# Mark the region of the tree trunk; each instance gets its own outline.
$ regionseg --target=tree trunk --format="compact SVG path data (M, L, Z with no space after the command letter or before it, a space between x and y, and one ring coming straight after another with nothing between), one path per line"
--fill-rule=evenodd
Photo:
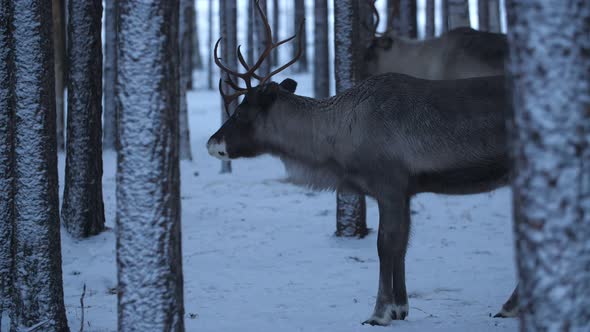
M192 62L193 66L193 70L202 70L204 66L203 65L200 47L200 39L199 28L198 21L199 23L198 14L198 8L193 5L194 12L193 19L193 58Z
M492 32L499 33L501 32L501 28L500 1L498 0L489 0L488 2L489 24L489 31Z
M119 33L117 77L117 98L120 116L119 131L120 144L117 172L117 251L118 280L118 331L184 331L183 281L181 247L179 158L178 153L179 82L178 1L156 0L150 2L119 0Z
M489 0L478 0L478 22L479 28L477 28L481 31L489 31L490 27L490 21L489 4Z
M307 49L307 45L306 28L304 24L301 37L302 41L303 51L301 56L298 61L294 64L294 68L296 72L306 72L309 70L308 66ZM294 0L295 13L294 16L294 31L297 32L301 23L305 18L305 0ZM294 45L292 51L293 57L295 57L298 51L298 47Z
M460 27L470 27L469 12L469 4L468 0L446 0L448 11L444 14L448 15L448 30Z
M193 63L195 24L195 4L194 0L179 0L180 6L180 13L179 20L180 28L179 33L181 53L181 75L185 76L186 89L190 91L193 87L192 71L194 67Z
M65 71L67 70L66 65L66 31L65 0L52 0L53 33L54 41L54 62L56 98L56 107L57 121L56 125L57 141L58 150L63 151L65 147L64 116L65 114L64 107Z
M314 47L315 51L314 62L314 77L313 81L314 87L314 98L327 98L330 94L330 81L329 58L328 22L328 0L315 0L314 27Z
M279 40L280 40L280 36L279 31L280 33L279 22L279 1L277 0L273 0L272 13L272 28L274 40L275 42ZM278 48L275 48L272 53L271 62L272 60L272 65L273 67L278 65L279 61L279 52Z
M441 28L442 28L441 32L444 33L448 31L449 29L449 0L441 0Z
M355 49L360 49L356 43L360 42L359 2L356 0L342 0L334 4L335 59L336 93L340 93L347 89L352 88L358 79L359 71ZM344 188L339 188L337 195L337 209L336 232L336 236L357 236L361 237L367 234L366 219L366 205L364 196L358 194Z
M102 134L101 125L102 71L101 30L102 0L68 1L68 78L67 149L63 203L61 212L63 226L75 238L83 238L98 234L104 230L104 208L102 194L102 148L101 144Z
M588 247L590 236L590 41L590 1L580 0L547 2L542 0L520 1L507 1L511 61L508 67L512 76L514 115L511 125L512 151L515 169L513 193L518 272L520 280L520 315L521 331L587 331L590 318L590 258Z
M208 3L208 50L207 64L207 68L208 90L214 90L213 65L213 42L214 44L213 37L213 7L214 1L210 0Z
M426 5L425 12L426 10L425 25L425 35L426 39L435 37L435 1L433 0L426 0Z
M103 88L104 98L103 109L104 107L103 142L103 146L105 150L115 150L117 147L117 140L116 136L117 130L117 116L115 95L116 73L116 47L117 43L116 0L105 0L105 8L104 27L105 31L104 50L104 84Z
M42 324L42 331L69 331L64 308L61 263L57 159L55 89L52 33L51 2L42 0L13 1L13 32L15 55L15 95L16 99L15 114L15 191L14 244L16 253L14 272L14 287L11 325L13 329L26 330L37 324Z
M388 0L388 27L392 27L393 31L399 36L413 38L417 38L417 7L416 0Z
M9 0L0 0L0 137L3 137L0 141L0 330L2 325L2 314L5 309L9 310L11 302L13 254L13 240L12 242L14 219L14 126L15 108L14 85L15 73L12 31L7 27L11 26L10 16L12 15L11 4Z
M254 13L254 19L255 43L255 53L254 55L256 59L262 54L265 48L267 42L266 39L266 33L262 19L258 10L256 9ZM271 59L266 59L262 64L259 69L258 73L262 75L266 75L270 72L271 66ZM259 4L266 17L267 13L267 0L259 0Z
M192 17L191 13L194 9L194 0L179 0L180 7L179 12L179 29L180 65L180 92L179 96L180 100L179 126L180 130L180 138L179 155L181 160L192 160L192 156L190 140L189 118L187 100L187 90L192 89L192 42L193 38L191 30L191 23Z
M253 64L256 60L254 59L255 53L256 32L255 27L255 16L259 15L255 12L255 6L254 1L246 1L247 5L247 47L247 59L248 63ZM220 9L220 16L222 11ZM219 1L225 1L221 0Z
M237 68L237 58L236 54L237 42L237 27L236 23L237 17L237 0L220 0L220 32L222 37L221 46L221 56L224 60L224 63L231 68ZM231 161L221 161L221 173L232 173ZM221 122L224 123L227 121L228 117L223 100L222 99ZM227 108L227 112L233 112L238 105L237 100L234 100ZM224 93L231 95L232 91L228 84L223 84ZM237 82L236 78L232 76L233 82ZM227 77L221 77L224 79Z

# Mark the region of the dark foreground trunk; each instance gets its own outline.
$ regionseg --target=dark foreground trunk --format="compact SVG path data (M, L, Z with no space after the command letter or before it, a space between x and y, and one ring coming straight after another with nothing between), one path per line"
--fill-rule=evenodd
M512 75L514 114L511 124L512 151L515 168L513 189L517 263L520 281L519 291L521 331L588 331L590 319L590 259L589 250L590 226L590 4L587 0L555 1L534 0L526 1L510 0L507 4L511 61L508 67Z
M119 25L120 29L118 50L117 95L120 117L119 127L120 147L117 164L117 218L118 314L118 331L184 331L183 281L181 248L179 163L178 148L179 81L178 52L178 1L162 0L148 2L121 0L119 4Z
M101 128L102 104L102 69L101 32L102 0L88 0L84 1L68 1L69 20L68 25L68 60L69 64L67 134L67 150L65 180L62 211L62 222L69 234L76 238L88 237L99 233L104 230L104 207L102 195L102 132Z
M359 25L359 3L355 0L340 1L334 6L335 38L335 63L336 85L336 94L349 88L353 87L360 74L358 59L355 51L356 43L360 42ZM355 193L345 188L339 188L337 195L337 209L336 232L336 236L357 236L362 237L367 234L366 219L366 205L364 196Z
M62 332L68 331L63 298L58 200L57 157L54 66L52 54L51 13L51 2L43 0L22 0L13 2L13 32L15 56L15 152L14 243L16 254L15 258L13 303L11 321L13 328L21 330L29 329L37 324L41 324L39 330Z

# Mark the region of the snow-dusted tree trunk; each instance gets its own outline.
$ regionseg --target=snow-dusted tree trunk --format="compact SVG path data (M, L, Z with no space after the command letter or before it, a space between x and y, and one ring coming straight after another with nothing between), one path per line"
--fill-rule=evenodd
M104 31L105 29L104 52L104 63L103 92L104 96L103 109L104 113L103 118L103 146L105 150L115 150L117 147L117 140L116 136L117 130L117 118L115 93L116 77L116 45L117 41L116 4L116 0L105 0Z
M257 59L263 52L267 42L266 37L266 31L259 12L255 7L254 16L254 23L255 45L256 45L255 50L254 57ZM270 57L262 63L258 72L263 75L265 75L269 73L271 69L271 61ZM259 4L266 17L267 15L267 0L259 0ZM228 24L232 24L230 21Z
M448 21L447 23L448 25L447 29L450 30L459 27L470 27L469 10L469 0L445 0L447 3L447 11L446 13Z
M314 25L314 48L315 52L314 61L314 77L313 81L314 87L314 98L327 98L330 94L329 46L328 33L328 0L315 0Z
M477 28L481 31L489 31L490 27L490 21L489 4L489 0L478 0L478 22L479 28Z
M359 2L356 0L342 0L334 3L334 24L335 46L335 61L336 93L340 93L354 86L359 77L359 65L356 54L355 49L360 49L359 45L360 39L359 30L360 26L359 7ZM366 217L366 204L364 196L353 192L347 188L340 188L337 192L337 209L336 232L336 236L363 236L367 234Z
M280 40L279 15L279 1L277 0L273 0L272 13L272 28L274 40L275 42L279 40ZM279 52L278 48L275 48L272 53L271 59L272 65L273 66L277 66L279 62Z
M14 56L11 30L9 28L11 21L10 17L12 13L10 0L0 0L0 138L0 184L0 330L2 325L2 312L10 308L12 283L13 245L12 236L13 232L14 212L14 114L15 109L14 86Z
M104 229L104 208L102 194L102 132L101 128L102 104L102 71L101 30L102 0L87 0L85 1L68 1L68 102L65 182L61 214L64 227L74 238L83 238L98 234Z
M64 104L65 77L66 65L66 35L65 37L66 31L65 0L52 0L53 33L54 39L54 62L56 98L56 112L57 116L56 129L58 150L64 150L65 146L64 115L65 115Z
M180 138L179 155L181 160L192 160L192 154L191 150L189 122L187 98L187 90L190 90L192 86L192 40L193 38L191 30L194 26L190 23L192 15L191 13L194 9L194 0L179 0L179 32L178 32L180 52L180 96L180 109L179 118Z
M255 11L255 5L254 1L247 0L247 28L246 26L247 32L247 60L251 65L255 62L254 58L255 54L256 31L254 26L256 21L255 20L255 16L258 15ZM225 1L221 0L219 1Z
M194 9L194 0L179 0L180 7L179 12L179 36L180 58L180 75L184 80L188 90L192 89L192 72L193 64L192 66L193 37L193 33L192 29L195 25L191 22L194 16L192 12Z
M425 37L427 38L431 38L435 36L435 0L426 0L425 17Z
M304 24L300 38L302 38L303 44L302 42L303 51L301 56L298 61L294 65L294 70L298 72L306 72L310 69L308 68L307 45L307 37L306 28ZM300 23L305 19L305 0L294 0L294 31L298 31ZM297 54L298 48L294 45L292 49L293 57Z
M14 287L11 320L13 330L24 331L39 323L44 331L68 331L63 295L61 260L57 160L55 89L52 32L51 2L43 0L21 0L12 2L13 8L13 32L15 64L15 125L14 149L15 153L14 236L15 258L14 275Z
M203 64L200 47L199 25L198 14L198 7L193 4L194 13L193 18L193 58L192 62L193 66L193 70L199 70L203 69Z
M208 89L210 90L214 89L214 82L213 71L214 73L213 66L213 42L214 44L213 37L213 11L214 1L210 0L208 2L208 25L207 29L208 37L208 46L209 44L207 55L208 53L207 62L207 77Z
M118 331L184 331L183 281L181 247L179 161L178 153L179 75L178 23L179 2L170 0L137 1L119 0L118 11L119 32L118 36L117 97L119 108L119 133L120 145L117 165L117 218L118 314Z
M236 54L237 42L237 27L236 23L237 19L237 0L222 0L219 2L220 8L220 33L222 38L221 43L221 56L225 64L231 68L237 68L237 58ZM231 161L221 161L221 173L231 173L232 169L231 165ZM228 118L223 100L222 99L221 122L224 123ZM228 112L233 112L238 104L236 99L227 108ZM223 84L224 92L228 95L232 93L232 89L227 84ZM233 81L237 82L236 78L232 77ZM222 76L221 79L225 80L227 78Z
M515 168L513 185L517 262L520 281L520 311L521 331L587 331L590 318L590 60L590 4L587 0L553 1L536 0L524 1L509 0L507 4L509 30L510 62L508 67L512 77L514 115L511 125L512 150Z
M388 0L388 27L392 27L396 35L412 38L417 38L417 7L416 0Z
M489 31L497 33L501 32L501 14L500 9L501 5L499 0L490 0L487 2L488 4L489 23L488 25Z

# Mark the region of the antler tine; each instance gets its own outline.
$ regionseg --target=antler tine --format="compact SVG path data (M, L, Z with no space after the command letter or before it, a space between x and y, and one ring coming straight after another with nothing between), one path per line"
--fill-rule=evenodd
M221 79L220 78L218 87L219 87L220 94L224 101L225 110L227 115L230 116L229 110L228 109L228 105L235 99L241 95L245 94L247 91L247 89L240 88L240 90L232 94L228 95L225 94L223 90L223 80Z
M372 11L373 11L373 15L375 16L375 21L373 25L372 34L375 38L378 34L377 31L380 21L380 15L376 7L376 0L368 0Z
M276 44L279 45L298 37L298 51L294 58L290 61L282 66L276 69L263 78L264 79L260 81L260 85L264 84L267 81L273 76L282 71L296 62L301 56L303 52L302 33L305 21L305 19L303 19L299 26L298 33L291 37L282 41Z
M225 84L226 83L232 88L237 91L247 91L247 89L241 87L232 80L230 75L228 74L225 80Z
M275 48L281 44L273 44L272 31L271 27L265 14L260 5L259 0L256 0L255 2L258 11L261 17L261 21L263 22L265 30L266 36L266 45L263 51L256 62L248 71L250 75L256 71L262 64L265 59L270 55L271 51Z
M240 73L229 68L224 65L221 61L219 56L218 55L218 48L222 38L219 38L216 43L214 49L214 61L217 66L221 69L227 73L234 75L234 76L242 78L245 82L248 88L251 88L250 76L249 72L244 73Z
M237 56L239 61L242 65L247 71L251 69L250 68L248 64L245 60L242 53L241 52L241 45L239 45L237 49ZM262 78L262 77L254 72L252 72L252 77L256 78L257 80L261 80Z

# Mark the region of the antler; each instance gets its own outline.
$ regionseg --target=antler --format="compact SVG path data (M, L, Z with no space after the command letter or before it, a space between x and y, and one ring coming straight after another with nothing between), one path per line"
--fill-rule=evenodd
M259 4L259 0L255 0L255 4L263 22L266 36L266 44L264 49L255 63L251 66L246 62L240 50L241 44L237 49L237 57L240 63L246 70L242 73L231 69L224 65L218 55L218 49L222 38L219 38L214 47L214 60L216 65L227 74L226 83L237 92L227 96L223 91L222 84L224 80L220 79L219 86L220 92L226 105L226 113L227 111L227 105L240 96L244 94L253 87L251 81L253 77L258 80L260 85L264 84L273 76L290 66L298 60L302 54L303 49L302 44L301 33L303 28L304 20L300 23L298 33L287 39L274 43L272 41L272 30L267 18ZM268 57L274 49L292 40L299 36L298 47L298 51L294 58L284 65L271 72L267 76L262 76L256 73L262 64ZM230 75L240 78L245 82L247 88L242 88L232 80Z
M370 6L372 11L375 18L374 22L373 27L371 30L371 33L374 39L378 38L382 36L386 35L393 30L392 26L387 27L387 29L383 32L377 32L378 27L380 22L380 15L378 10L376 7L376 1L378 0L368 0ZM388 14L392 17L395 12L395 10L396 9L392 8L390 13Z

